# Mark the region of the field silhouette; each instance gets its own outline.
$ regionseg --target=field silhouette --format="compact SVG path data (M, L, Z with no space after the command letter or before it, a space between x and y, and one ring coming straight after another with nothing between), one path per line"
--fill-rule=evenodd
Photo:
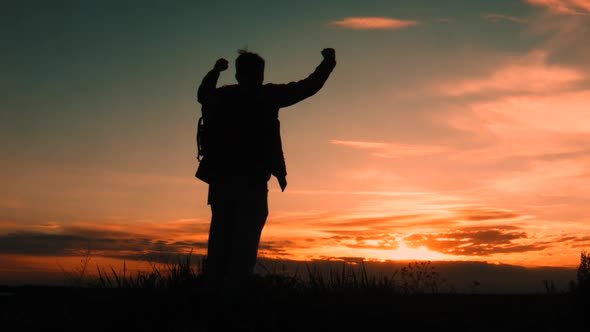
M502 293L482 292L477 289L458 291L447 284L443 274L428 261L413 261L387 275L371 272L364 263L336 262L328 269L320 269L321 265L311 262L299 265L303 270L294 271L277 261L264 272L256 274L245 289L217 292L203 286L200 266L187 256L172 263L155 264L152 271L132 274L125 270L98 267L98 276L87 278L82 284L59 287L37 286L3 287L0 291L0 305L3 323L16 327L18 331L45 329L103 331L108 329L142 331L357 331L376 329L389 331L404 329L468 331L542 331L573 330L582 324L588 301L588 255L582 251L580 266L567 289L557 289L544 280L545 292Z

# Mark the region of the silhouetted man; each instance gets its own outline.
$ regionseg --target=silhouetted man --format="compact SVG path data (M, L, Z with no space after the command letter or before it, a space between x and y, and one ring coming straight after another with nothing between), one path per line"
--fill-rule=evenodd
M203 158L200 163L195 176L209 184L208 202L212 211L204 273L208 280L220 285L227 280L232 284L239 284L251 276L255 267L260 237L268 215L267 183L272 174L276 177L283 192L287 184L286 170L281 143L278 113L281 108L293 105L317 93L323 86L336 64L335 51L330 48L322 49L323 60L307 78L286 84L263 84L265 60L256 53L241 50L235 62L237 84L216 88L220 73L228 68L228 61L220 58L204 78L198 90L198 100L202 107L202 114L206 130Z

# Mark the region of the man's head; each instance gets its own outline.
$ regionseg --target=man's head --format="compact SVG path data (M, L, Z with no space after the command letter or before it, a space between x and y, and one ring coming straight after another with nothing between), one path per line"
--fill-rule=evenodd
M235 76L239 84L261 85L264 80L264 74L265 60L259 55L255 53L244 50L238 50L239 55L235 62L236 70L236 74Z

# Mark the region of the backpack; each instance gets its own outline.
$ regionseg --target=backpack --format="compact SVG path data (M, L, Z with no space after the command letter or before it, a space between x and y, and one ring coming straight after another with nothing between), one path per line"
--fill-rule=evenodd
M204 142L206 141L205 136L206 130L203 116L201 116L198 120L197 125L196 138L197 154L196 158L200 163L204 156L205 147L204 149Z
M206 144L209 140L207 139L206 134L210 134L208 128L207 130L206 121L202 115L197 122L196 135L196 139L197 153L196 158L199 164L195 173L195 177L209 184L212 179L212 171L209 159L205 158L207 150Z

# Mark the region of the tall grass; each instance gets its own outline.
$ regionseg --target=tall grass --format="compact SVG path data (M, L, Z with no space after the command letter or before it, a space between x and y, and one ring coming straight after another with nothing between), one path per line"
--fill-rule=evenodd
M429 261L414 261L386 275L373 273L369 271L362 260L354 261L337 261L330 264L309 262L291 265L289 270L279 260L259 260L257 272L252 281L252 285L258 289L295 291L300 292L329 293L344 292L353 293L386 292L400 294L416 294L455 293L453 286L447 287L446 281ZM125 262L119 270L112 267L96 267L96 277L89 276L89 254L81 260L81 266L66 274L73 286L85 286L101 288L165 289L184 288L199 288L203 283L203 258L195 257L190 253L165 262L160 260L150 263L151 268L146 271L129 271ZM590 253L582 251L576 280L570 281L570 292L580 294L588 294L590 289ZM542 280L547 295L559 293L552 280ZM479 286L479 282L474 282L472 293Z
M175 262L150 262L151 267L151 271L137 271L133 274L127 271L126 263L124 262L121 270L117 271L112 266L108 269L103 268L97 266L98 278L89 282L90 286L105 288L137 288L141 289L168 288L173 288L184 287L197 281L202 274L202 265L196 265L191 263L192 257L192 252L184 257L179 256Z
M435 270L430 261L421 261L409 262L406 266L394 271L387 275L378 275L368 272L364 262L362 261L354 264L343 262L340 268L330 268L326 272L316 267L310 267L308 264L307 275L307 287L313 290L327 292L388 292L404 294L437 293L441 290L444 281L440 274Z
M590 252L583 250L580 255L580 263L578 268L576 278L577 276L577 283L576 285L577 291L581 293L581 294L590 295Z
M255 287L276 290L318 293L366 293L375 292L382 293L387 292L401 294L436 293L440 291L444 281L435 270L430 261L420 262L410 262L404 267L388 275L380 275L369 273L363 261L358 262L340 262L327 268L316 264L304 263L304 271L299 270L289 271L283 266L269 266L259 262L260 273L255 274L251 284ZM194 259L190 254L184 257L179 257L172 263L151 263L151 270L130 273L125 262L121 269L97 267L97 277L87 282L87 286L102 288L165 289L199 287L202 283L203 260Z
M307 275L305 279L305 286L309 289L319 292L344 292L357 291L392 290L397 289L397 282L395 279L397 271L388 276L383 276L369 275L363 262L356 264L352 264L348 262L342 262L340 268L330 268L325 271L315 266L306 263Z

